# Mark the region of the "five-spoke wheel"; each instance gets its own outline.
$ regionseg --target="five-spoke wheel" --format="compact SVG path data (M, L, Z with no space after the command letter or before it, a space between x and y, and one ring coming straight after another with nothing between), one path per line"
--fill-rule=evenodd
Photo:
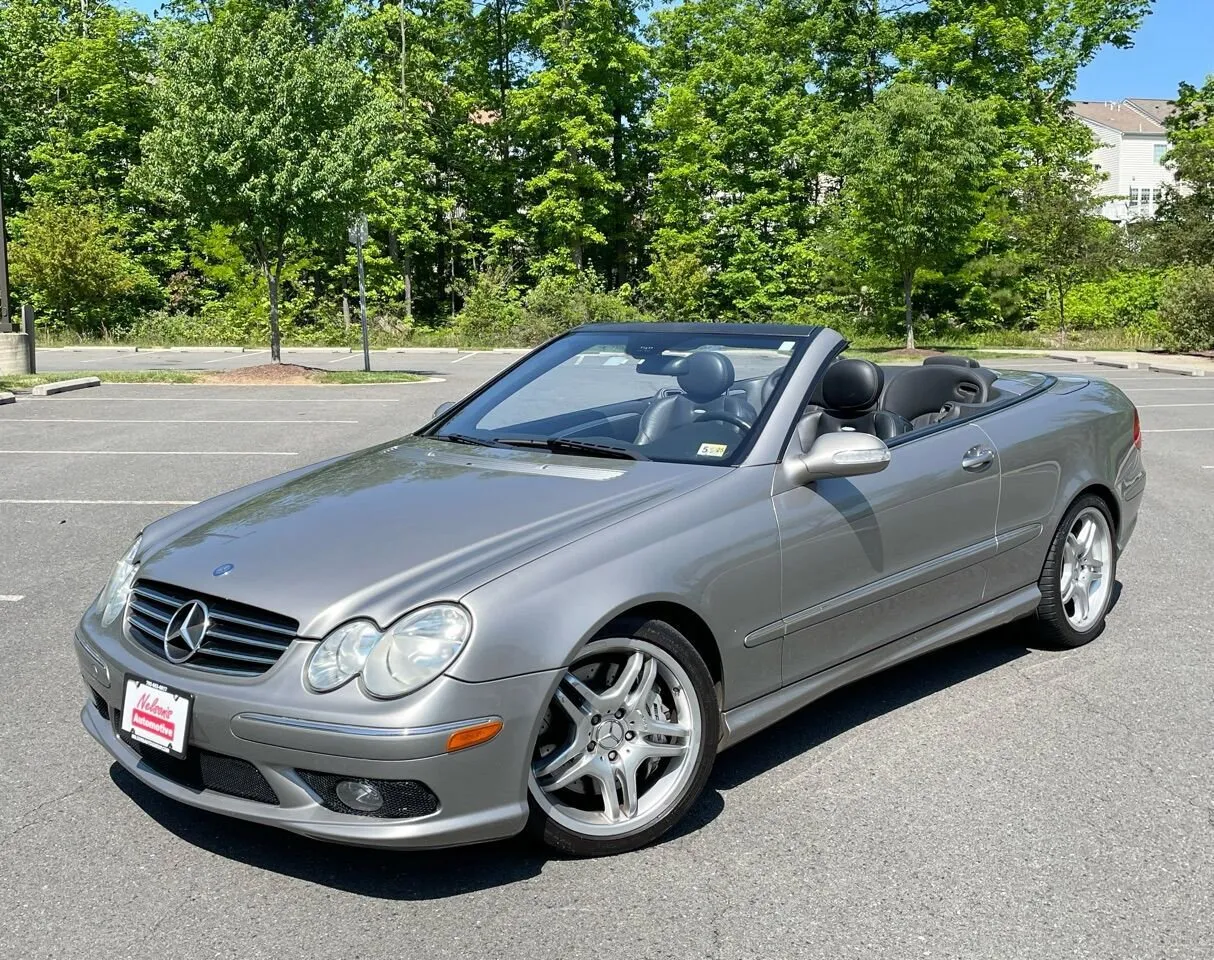
M1117 549L1109 509L1104 500L1093 494L1084 494L1071 506L1055 534L1039 583L1042 599L1037 612L1043 635L1052 644L1068 647L1080 646L1099 634L1112 599L1116 570Z
M645 844L665 830L684 812L702 788L715 753L718 725L717 706L711 678L703 660L683 636L664 623L651 621L637 626L633 636L606 636L588 643L562 676L541 724L529 778L535 820L548 843L568 852L591 855L618 852Z

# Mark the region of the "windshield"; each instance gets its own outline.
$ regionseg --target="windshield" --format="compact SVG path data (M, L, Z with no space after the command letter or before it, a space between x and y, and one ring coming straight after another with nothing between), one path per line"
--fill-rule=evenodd
M551 343L484 390L429 435L460 443L546 448L555 452L595 456L726 465L746 446L763 412L777 393L784 366L798 359L807 340L773 335L702 333L678 333L657 328L640 332L576 332Z

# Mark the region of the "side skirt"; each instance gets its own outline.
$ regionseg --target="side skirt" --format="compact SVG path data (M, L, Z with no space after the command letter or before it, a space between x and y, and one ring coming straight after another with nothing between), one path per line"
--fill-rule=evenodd
M907 660L1034 613L1041 599L1040 591L1035 583L959 615L892 642L728 711L723 714L723 735L717 750L726 749L793 713L829 692Z

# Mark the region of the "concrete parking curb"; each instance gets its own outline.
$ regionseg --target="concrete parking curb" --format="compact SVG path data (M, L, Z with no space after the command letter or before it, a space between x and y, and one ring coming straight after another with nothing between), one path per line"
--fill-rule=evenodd
M207 353L238 354L244 352L244 347L206 347L184 346L175 346L168 348L169 352L180 353Z
M102 382L96 377L84 377L43 384L33 387L31 393L35 396L48 396L79 389L97 386Z
M0 405L10 404L16 402L16 397L13 393L5 391L0 391Z
M1094 357L1092 361L1095 365L1111 367L1121 369L1135 370L1139 369L1141 365L1137 362L1106 359L1098 357Z
M523 348L494 348L492 352L496 354L513 355L521 356L531 352L529 349Z
M415 354L457 354L461 352L459 348L449 347L413 347L411 348L387 348L370 351L374 353Z
M1186 376L1204 377L1207 370L1194 367L1180 367L1173 365L1148 364L1147 369L1151 371Z

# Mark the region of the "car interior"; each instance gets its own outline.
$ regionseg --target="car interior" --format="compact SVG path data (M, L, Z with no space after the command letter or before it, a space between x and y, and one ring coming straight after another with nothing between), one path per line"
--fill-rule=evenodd
M652 395L510 425L511 432L620 446L648 458L719 463L733 454L779 386L786 365L781 363L764 375L736 379L734 364L725 350L699 349L683 354L660 353L639 358L635 373L660 377L663 382ZM866 359L840 357L833 362L819 382L797 428L803 449L808 450L816 437L830 432L853 431L871 434L887 442L947 422L967 419L1022 394L1027 387L1023 381L1006 379L970 358L952 355L927 356L921 366L876 364Z

